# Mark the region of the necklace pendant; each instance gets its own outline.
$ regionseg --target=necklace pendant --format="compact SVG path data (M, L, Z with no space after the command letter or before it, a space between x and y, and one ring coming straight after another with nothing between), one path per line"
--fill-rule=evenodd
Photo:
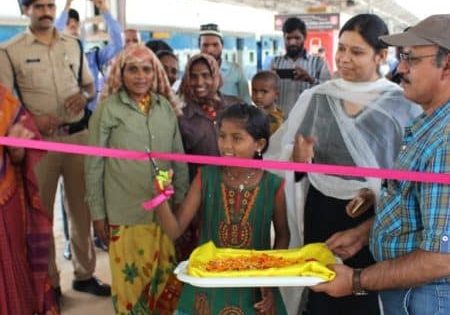
M244 188L244 186L245 185L241 184L239 186L239 191L242 192Z

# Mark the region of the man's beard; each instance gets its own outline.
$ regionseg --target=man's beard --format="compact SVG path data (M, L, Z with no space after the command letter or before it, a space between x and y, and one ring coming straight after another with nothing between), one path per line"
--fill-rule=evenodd
M288 46L286 50L286 55L291 58L294 59L298 58L300 55L303 49L297 46L291 45L292 46Z

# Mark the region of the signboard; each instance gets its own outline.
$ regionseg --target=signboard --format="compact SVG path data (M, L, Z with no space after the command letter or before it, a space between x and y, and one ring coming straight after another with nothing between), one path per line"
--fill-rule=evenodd
M307 36L304 42L304 46L309 53L315 55L321 55L327 63L329 68L332 72L335 71L335 67L333 55L337 44L337 36L340 26L340 13L322 13L312 14L305 13L307 14L283 14L275 16L275 30L281 30L284 23L289 17L296 17L304 21L307 27Z
M281 30L285 20L291 17L296 17L304 21L307 27L308 32L311 31L339 30L340 26L340 17L339 13L322 13L318 14L285 14L275 15L275 30Z

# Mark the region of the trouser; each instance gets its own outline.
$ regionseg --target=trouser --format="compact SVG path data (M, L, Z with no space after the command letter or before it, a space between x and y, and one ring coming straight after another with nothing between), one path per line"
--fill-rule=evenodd
M69 241L70 239L69 227L67 213L68 210L65 210L68 208L66 195L65 194L63 181L62 181L59 188L60 188L61 204L60 202L61 208L62 217L63 229L64 237L66 241Z
M40 195L44 207L48 212L53 221L53 209L59 176L63 177L66 195L69 206L66 209L70 224L70 237L72 253L72 261L75 280L85 280L91 278L95 268L95 253L90 234L90 215L88 207L84 199L85 191L84 168L84 156L73 154L66 154L54 152L48 152L40 161L37 165L35 170L39 185ZM56 136L46 140L72 144L86 144L87 140L87 130L70 135ZM53 241L49 251L49 275L54 287L59 287L59 275L56 264L55 257L55 247Z
M446 315L450 314L450 284L429 284L413 288L396 290L382 291L379 293L381 298L385 315Z

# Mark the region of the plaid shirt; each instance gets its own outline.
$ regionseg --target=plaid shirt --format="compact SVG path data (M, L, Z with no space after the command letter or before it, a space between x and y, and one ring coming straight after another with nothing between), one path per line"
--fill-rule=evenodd
M377 261L391 259L405 255L418 249L434 252L445 253L450 253L450 185L391 180L387 180L383 185L380 199L370 237L370 248ZM436 110L429 116L423 114L416 119L411 127L406 128L402 146L396 162L396 168L416 171L438 173L450 173L450 101ZM450 277L448 277L437 282L450 282Z
M296 67L300 67L307 71L309 75L317 80L312 84L300 80L284 79L280 79L280 90L278 102L286 118L294 106L300 94L305 90L331 79L331 75L324 59L318 56L313 56L304 51L302 55L294 61L286 55L274 57L271 64L271 70L282 69L291 69Z

